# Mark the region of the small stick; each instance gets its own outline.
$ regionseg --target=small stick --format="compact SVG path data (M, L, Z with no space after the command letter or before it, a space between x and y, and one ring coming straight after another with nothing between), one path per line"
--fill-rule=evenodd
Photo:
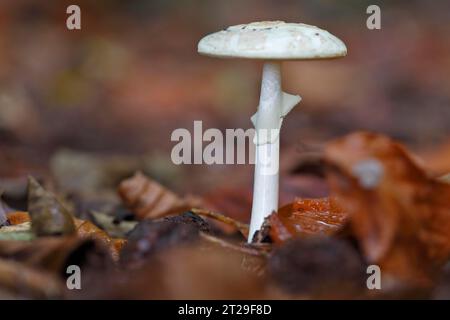
M243 235L244 237L248 237L249 231L249 225L238 221L236 220L219 213L210 211L208 210L196 208L192 208L190 211L198 215L199 215L211 218L229 225L231 225L238 229Z

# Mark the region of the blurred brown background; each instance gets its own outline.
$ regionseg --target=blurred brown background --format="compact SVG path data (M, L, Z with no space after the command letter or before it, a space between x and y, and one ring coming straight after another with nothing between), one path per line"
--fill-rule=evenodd
M177 128L193 129L193 120L203 120L203 128L251 128L249 117L256 111L262 64L254 61L216 59L197 55L196 46L201 37L231 25L261 20L282 20L317 25L336 35L347 44L349 55L343 59L324 61L288 62L284 64L284 90L299 95L304 99L283 123L281 160L291 166L304 152L317 151L331 138L359 129L382 132L402 141L425 158L425 164L436 173L450 171L450 1L353 1L185 0L130 1L108 0L45 1L41 0L6 0L0 2L0 176L4 181L30 174L64 176L70 189L71 180L81 179L92 186L99 167L97 159L117 159L118 166L140 168L175 191L202 194L225 188L251 190L253 169L249 166L172 165L169 152L176 143L170 141L171 132ZM82 13L82 31L69 31L66 27L66 7L71 4L80 5ZM377 3L382 9L382 30L366 29L366 7Z

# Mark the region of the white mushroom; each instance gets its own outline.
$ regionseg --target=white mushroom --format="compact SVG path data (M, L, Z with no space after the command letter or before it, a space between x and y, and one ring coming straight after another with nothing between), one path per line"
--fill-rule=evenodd
M346 55L347 51L345 44L340 40L328 32L314 26L304 24L290 23L279 21L266 21L233 26L205 37L198 43L198 52L205 55L226 58L237 58L260 59L264 60L260 100L257 113L250 118L256 129L255 142L256 148L253 204L248 242L252 241L254 233L260 229L264 219L274 211L278 210L279 151L279 132L283 119L295 105L301 101L300 96L282 92L281 83L281 60L321 59L341 57Z

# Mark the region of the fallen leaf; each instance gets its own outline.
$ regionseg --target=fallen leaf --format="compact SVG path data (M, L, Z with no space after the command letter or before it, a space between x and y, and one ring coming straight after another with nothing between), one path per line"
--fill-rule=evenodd
M86 299L195 299L261 299L273 297L270 293L265 290L265 278L257 275L253 272L245 270L242 266L245 255L239 252L224 250L217 246L206 250L198 243L190 243L182 246L167 247L162 251L150 257L138 268L130 272L120 272L120 274L110 274L102 281L103 285L89 291L81 292L87 295Z
M113 239L104 231L91 222L86 220L74 219L76 231L77 236L81 238L97 240L108 248L114 261L119 261L119 255L120 251L119 250L123 244L117 244L115 240Z
M188 210L192 205L191 200L181 198L171 191L139 172L137 172L134 176L121 182L118 191L121 198L125 204L135 215L137 219L141 220L147 218L158 218L163 216L182 212Z
M274 249L268 261L268 267L270 278L275 285L284 291L298 298L333 299L354 298L360 296L366 287L366 266L356 249L349 243L343 240L330 237L319 237L298 238L293 239L285 244Z
M182 215L166 217L158 220L143 220L130 232L127 243L123 248L120 259L122 265L135 268L142 265L148 258L161 251L170 248L180 246L184 246L199 241L199 231L209 232L209 226L201 217L189 212Z
M8 221L11 225L16 225L31 221L30 217L28 213L29 212L17 211L13 211L6 214Z
M91 211L93 221L104 230L112 237L123 238L137 225L138 221L115 221L115 217L99 212L95 211Z
M434 172L439 173L450 172L450 141L447 142L437 148L431 150L427 150L421 154L423 158L427 168L428 168Z
M38 236L44 236L70 234L75 231L73 220L71 215L67 209L59 202L55 195L47 191L33 178L29 176L28 183L28 211L32 221L32 231Z
M325 158L329 169L327 175L333 195L339 200L339 204L349 215L349 222L352 233L357 240L368 262L380 265L383 274L391 274L400 279L427 286L450 255L450 185L429 177L401 145L382 135L360 132L338 139L328 144L325 151Z
M320 235L322 234L329 235L333 234L343 226L347 215L336 202L333 198L321 198L319 199L296 199L293 203L280 208L278 212L273 214L268 217L270 227L269 234L272 240L277 243L281 243L297 236Z
M73 222L75 227L75 234L80 238L97 240L108 248L112 257L116 262L119 258L119 254L121 249L126 242L126 239L117 239L113 238L106 232L98 227L90 221L73 218ZM14 213L14 218L18 221L27 221L22 223L0 228L0 240L30 240L34 238L34 234L29 214L26 212L20 212L18 213Z
M113 245L116 252L120 253L124 246L126 245L127 241L126 239L118 238L114 238L113 241Z

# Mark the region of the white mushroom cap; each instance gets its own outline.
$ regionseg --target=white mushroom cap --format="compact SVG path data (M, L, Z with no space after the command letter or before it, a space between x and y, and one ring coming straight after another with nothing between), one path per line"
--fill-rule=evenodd
M208 35L201 39L198 45L198 53L215 57L236 58L267 59L287 60L318 59L341 57L347 55L347 49L344 43L339 39L328 32L317 27L305 24L295 23L286 23L282 21L265 21L233 26L221 31Z

